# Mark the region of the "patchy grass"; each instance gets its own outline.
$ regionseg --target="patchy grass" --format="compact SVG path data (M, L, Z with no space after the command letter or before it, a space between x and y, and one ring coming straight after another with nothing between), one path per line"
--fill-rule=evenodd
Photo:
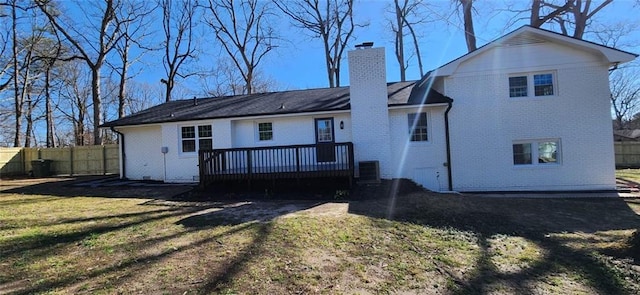
M640 227L640 199L499 199L435 194L420 192L394 198L334 203L299 201L222 203L218 202L178 202L133 198L69 197L0 193L0 293L99 294L123 293L216 294L316 294L354 293L367 294L390 293L422 294L441 293L465 294L482 293L574 293L637 294L640 290L640 266L628 242L638 237L632 233Z
M635 259L640 259L640 229L638 229L627 239L626 243L621 247L625 248L626 247L630 253L634 253ZM630 181L640 184L640 169L621 169L616 171L616 177ZM640 202L630 202L630 206L638 212L640 207Z
M617 170L616 171L616 177L624 179L635 182L640 184L640 169L619 169Z

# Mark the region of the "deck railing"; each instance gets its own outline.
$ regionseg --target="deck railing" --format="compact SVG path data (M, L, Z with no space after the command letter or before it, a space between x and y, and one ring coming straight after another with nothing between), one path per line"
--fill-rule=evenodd
M288 179L334 177L354 177L354 163L353 146L352 142L342 143L280 146L199 150L199 159L200 181L202 185L217 181L235 180L270 179Z

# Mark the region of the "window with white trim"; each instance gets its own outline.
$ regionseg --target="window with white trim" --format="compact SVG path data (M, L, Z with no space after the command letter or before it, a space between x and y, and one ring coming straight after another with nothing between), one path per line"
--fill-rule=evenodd
M272 122L263 122L257 124L258 138L259 141L268 141L273 140L273 126Z
M526 165L542 165L559 164L560 160L560 140L537 140L535 141L522 141L513 143L513 162L515 166Z
M212 129L211 125L200 125L196 126L181 126L181 152L186 153L196 152L201 149L212 149Z
M509 97L527 97L531 94L536 97L545 96L552 96L556 94L554 73L550 72L545 72L543 73L526 74L518 75L513 75L508 78L509 86Z
M428 134L427 117L427 113L421 112L423 113L408 113L408 123L410 135L410 141L417 142L428 141Z

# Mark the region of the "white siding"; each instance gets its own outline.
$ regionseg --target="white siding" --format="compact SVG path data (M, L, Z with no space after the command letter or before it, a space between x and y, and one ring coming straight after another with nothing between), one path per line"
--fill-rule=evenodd
M455 190L467 191L552 190L594 190L615 188L613 147L609 108L608 67L601 57L550 43L542 45L520 46L493 49L460 65L456 73L445 79L446 95L454 99L450 117L452 153L453 185ZM561 143L561 161L560 165L536 166L514 166L512 144L515 140L559 139ZM509 98L508 76L513 73L524 73L537 71L554 71L556 86L554 96L543 97Z
M241 119L233 121L233 147L246 147L277 146L307 144L315 144L315 118L334 118L334 124L335 142L347 142L351 141L350 120L348 113L340 113L338 114L328 114L306 115L291 117L275 117L260 119ZM265 141L258 140L257 133L257 124L264 122L272 122L273 140ZM340 129L340 121L344 122L345 129Z
M161 150L162 143L161 126L142 126L140 127L122 128L120 131L125 135L125 155L124 160L126 161L125 168L126 177L130 179L139 180L147 178L153 180L163 180L164 176L163 161Z
M483 75L487 73L494 72L510 71L511 72L534 71L540 69L563 67L573 67L580 64L600 64L604 61L601 55L597 55L573 48L560 45L548 42L535 44L515 46L499 46L487 51L461 63L455 72L456 76L467 75Z
M233 136L233 122L229 119L219 119L213 121L212 127L213 139L213 148L229 148L234 147L233 142L234 137Z
M403 109L391 110L389 113L391 130L391 147L392 155L391 160L394 178L406 178L411 179L428 189L434 191L441 191L448 190L446 159L446 143L444 123L444 112L447 107L436 107L424 108L421 112L418 108L412 109ZM428 142L411 142L409 136L408 113L426 112L428 120Z
M171 123L165 123L160 126L144 127L126 127L121 130L125 135L127 153L126 172L128 178L140 180L145 177L155 180L162 180L173 183L190 182L198 182L198 153L181 153L180 128L184 126L212 125L213 141L213 148L225 148L294 145L315 143L315 118L334 118L335 142L351 142L351 121L348 113L325 114L307 115L291 117L274 117L262 119L243 119L235 120L225 119ZM257 122L273 122L274 141L258 141L256 127ZM165 156L160 152L163 146L168 148L168 152ZM340 122L344 122L344 128L340 130Z
M182 153L181 150L180 130L182 126L215 125L213 120L209 120L205 121L196 121L173 123L167 123L162 125L162 133L163 145L168 147L169 151L166 155L166 177L165 182L177 183L190 182L197 182L199 177L198 162L198 157L197 152L187 153ZM216 134L213 134L213 145L216 146ZM212 132L216 130L216 128L212 126Z

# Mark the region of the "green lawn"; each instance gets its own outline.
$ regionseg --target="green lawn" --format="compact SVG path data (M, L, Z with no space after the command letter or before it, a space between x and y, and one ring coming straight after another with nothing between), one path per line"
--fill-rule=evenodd
M640 290L640 264L629 243L630 236L640 225L640 199L500 199L431 194L424 192L398 197L394 203L386 199L337 203L316 202L214 203L172 202L135 198L72 197L0 193L0 293L93 294L129 293L158 294L278 294L339 293L354 294L404 293L503 294L540 293L563 294L637 294Z

